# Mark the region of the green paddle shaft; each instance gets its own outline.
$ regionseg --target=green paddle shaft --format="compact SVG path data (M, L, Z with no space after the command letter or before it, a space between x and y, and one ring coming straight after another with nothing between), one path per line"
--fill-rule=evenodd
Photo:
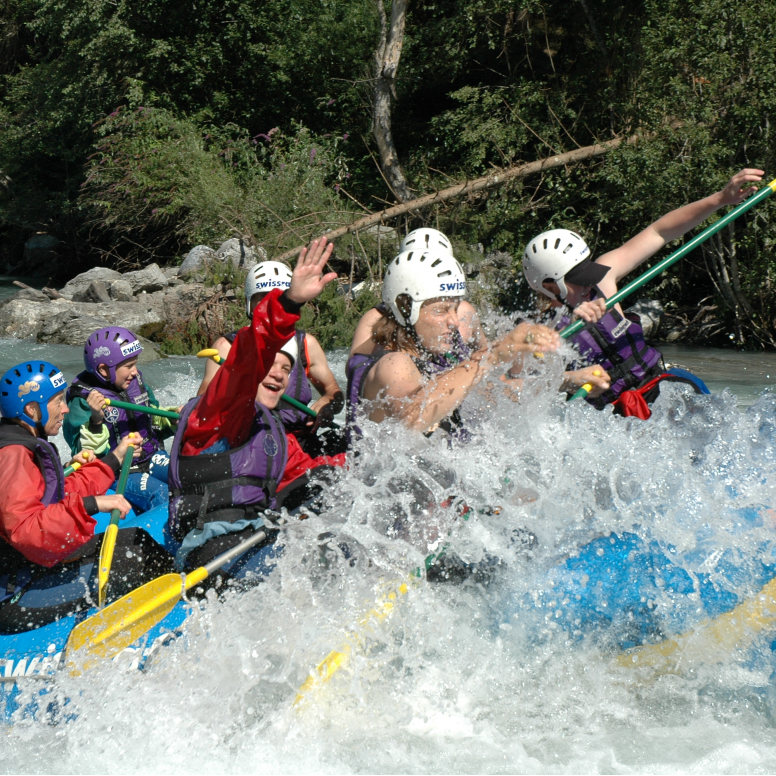
M305 413L312 418L317 418L317 412L312 409L303 403L285 394L283 394L280 400Z
M740 204L713 224L697 235L680 248L651 268L606 300L606 309L608 310L666 270L741 215L770 196L776 189L776 179L761 190ZM581 330L586 324L585 320L579 319L562 330L560 336L567 339ZM590 390L583 386L570 399L584 398Z
M303 412L314 419L317 419L317 413L305 404L283 393L281 400L293 407ZM216 349L206 349L197 354L200 357L204 357L212 359L216 364L220 365L224 363L225 359L218 355Z
M108 399L105 404L127 410L168 418L174 420L180 420L180 414L170 411L158 409L158 408L120 401L121 400Z

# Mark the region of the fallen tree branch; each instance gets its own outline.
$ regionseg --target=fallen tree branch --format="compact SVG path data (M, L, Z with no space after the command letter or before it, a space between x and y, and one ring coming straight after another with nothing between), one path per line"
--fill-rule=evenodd
M635 143L641 136L634 135L626 139L619 138L556 155L534 162L528 163L492 173L486 176L449 187L369 215L326 233L326 237L331 241L350 233L354 233L395 218L409 212L415 211L463 196L496 189L511 181L528 176L532 174L582 161L602 155L616 148L624 143L629 144ZM304 246L299 246L273 258L277 261L286 261L298 255Z

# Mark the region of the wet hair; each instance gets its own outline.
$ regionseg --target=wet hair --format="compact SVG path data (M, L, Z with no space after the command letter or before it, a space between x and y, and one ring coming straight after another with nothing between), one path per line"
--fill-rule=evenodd
M391 351L404 351L416 356L420 355L414 327L403 327L396 319L390 309L385 309L380 318L373 326L371 339L379 348ZM397 303L403 313L407 302L411 303L410 298L402 293L397 299Z

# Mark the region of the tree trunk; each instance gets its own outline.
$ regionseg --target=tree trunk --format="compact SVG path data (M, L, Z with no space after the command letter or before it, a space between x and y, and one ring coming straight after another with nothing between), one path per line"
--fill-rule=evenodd
M372 132L378 146L384 176L394 195L401 202L408 202L412 197L402 171L392 136L391 125L391 112L392 102L395 98L395 79L399 64L403 42L406 14L407 0L393 0L390 27L388 25L383 0L376 0L381 24L380 42L375 54Z
M386 222L413 211L420 210L459 197L484 192L498 188L511 181L539 172L572 164L602 155L624 143L631 144L639 140L638 134L627 138L618 138L598 144L577 149L541 160L497 171L483 177L461 183L364 217L326 233L326 238L332 241L346 234L358 232L369 227ZM298 255L304 246L301 245L272 258L277 261L286 261Z

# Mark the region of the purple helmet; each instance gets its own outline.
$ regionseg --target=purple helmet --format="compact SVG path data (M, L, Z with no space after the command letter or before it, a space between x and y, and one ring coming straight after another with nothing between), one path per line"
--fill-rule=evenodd
M106 327L95 332L87 339L84 350L84 362L87 370L99 379L107 382L98 371L98 365L105 364L109 369L111 383L116 383L116 367L123 362L140 354L143 349L134 334L126 328L118 327Z

